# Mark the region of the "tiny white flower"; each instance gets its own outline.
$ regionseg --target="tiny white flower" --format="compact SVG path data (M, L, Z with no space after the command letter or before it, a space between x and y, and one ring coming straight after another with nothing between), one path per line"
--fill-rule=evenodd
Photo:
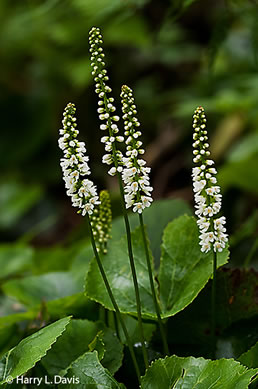
M109 175L114 176L115 175L117 170L116 169L115 167L112 167L108 172Z
M102 162L107 164L109 165L113 163L113 158L111 154L105 154L102 158Z

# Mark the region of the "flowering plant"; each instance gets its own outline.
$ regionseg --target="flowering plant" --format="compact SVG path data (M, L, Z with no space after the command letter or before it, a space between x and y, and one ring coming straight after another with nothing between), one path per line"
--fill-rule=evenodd
M220 291L227 280L216 271L228 262L229 255L225 216L220 215L222 204L222 194L217 182L215 164L210 156L206 118L202 106L195 110L193 120L193 161L195 165L192 171L195 215L186 203L178 199L153 200L150 175L151 171L143 157L144 151L137 111L132 89L124 84L121 89L121 106L123 114L124 135L119 135L119 116L115 114L116 109L114 97L110 97L111 89L107 84L109 78L104 59L103 39L99 29L94 27L90 30L90 46L92 74L94 78L101 132L106 134L100 138L106 149L101 161L109 166L109 174L117 178L120 194L122 217L112 220L110 194L105 190L99 191L94 183L95 171L91 171L85 143L77 139L79 135L75 116L76 106L70 102L65 109L58 144L63 154L60 162L67 195L71 198L72 205L87 222L90 239L81 241L58 248L61 252L59 261L65 264L52 264L54 271L50 273L35 273L20 280L3 282L3 290L19 297L21 302L31 308L13 315L18 322L29 321L25 338L5 352L0 359L0 384L34 384L56 385L69 388L134 388L139 386L143 389L194 388L243 389L257 382L257 345L234 359L220 359L223 341L224 316L232 325L234 313L231 306L235 298L233 294L223 302L230 314L223 312ZM203 340L204 350L194 351L196 326L201 324L200 336ZM184 345L188 342L192 347L194 356L178 356L178 344ZM14 330L0 323L0 332L6 337ZM8 318L11 328L15 322L12 314ZM34 373L41 376L37 380L32 377ZM38 331L32 334L31 330L38 326Z

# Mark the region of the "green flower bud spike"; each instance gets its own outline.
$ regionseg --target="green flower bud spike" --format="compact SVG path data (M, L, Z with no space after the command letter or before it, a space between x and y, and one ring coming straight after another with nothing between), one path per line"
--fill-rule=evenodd
M107 190L100 191L100 205L94 209L93 214L91 217L91 222L93 230L93 233L95 240L98 252L105 254L107 253L107 242L111 237L110 235L112 219L110 196Z

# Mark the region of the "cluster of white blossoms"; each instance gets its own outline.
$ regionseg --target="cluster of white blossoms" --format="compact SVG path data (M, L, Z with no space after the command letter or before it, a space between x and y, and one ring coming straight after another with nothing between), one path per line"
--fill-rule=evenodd
M115 175L117 171L122 172L122 159L123 157L122 152L116 149L116 142L124 142L124 137L117 135L119 131L117 124L120 118L116 115L114 113L116 109L113 104L115 98L111 97L107 97L107 94L111 92L111 88L106 84L109 79L105 67L103 48L100 46L104 43L99 28L93 27L89 33L89 40L90 46L92 74L96 83L95 87L95 91L98 95L99 99L98 104L98 109L99 119L103 122L100 126L100 130L107 131L108 135L102 137L101 142L105 144L105 149L108 153L103 156L102 162L110 165L115 164L108 172L111 175Z
M210 154L206 127L206 119L203 107L198 107L195 111L193 117L193 126L194 130L193 139L194 156L193 160L198 166L194 167L192 171L194 196L196 205L195 206L196 209L195 214L199 217L197 222L200 232L200 239L201 251L207 253L212 247L214 251L221 252L225 246L228 240L225 227L226 220L224 216L218 218L216 215L220 212L222 195L220 193L220 188L217 184L217 180L215 176L217 172L213 166L215 161L208 159Z
M125 185L125 196L126 208L133 207L134 212L142 213L143 209L150 206L152 201L151 193L153 189L150 185L149 178L150 168L145 166L146 165L146 161L138 157L143 154L145 149L141 148L142 142L138 139L141 135L139 128L140 124L138 120L135 116L137 113L132 91L129 87L124 85L122 88L121 96L125 135L126 151L126 155L123 159L124 166L122 174L122 178Z
M76 119L74 115L76 110L74 104L70 103L66 107L63 115L64 117L62 122L63 128L59 130L61 136L58 141L60 149L63 150L64 156L61 160L60 164L63 172L63 178L65 182L65 186L67 189L67 195L71 197L73 206L80 208L78 213L82 213L83 216L87 214L92 215L94 208L94 206L100 203L98 199L97 191L96 187L91 180L82 177L90 175L90 170L88 163L89 158L85 154L86 150L84 142L80 142L76 139L79 132L77 129Z

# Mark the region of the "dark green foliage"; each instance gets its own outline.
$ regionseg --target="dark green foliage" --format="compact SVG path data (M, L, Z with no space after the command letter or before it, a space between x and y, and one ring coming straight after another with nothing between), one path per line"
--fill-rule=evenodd
M72 208L64 190L59 162L57 139L64 106L71 100L78 106L78 128L89 153L92 173L99 189L109 187L114 218L107 254L102 258L119 303L142 370L142 389L192 387L197 379L199 388L215 387L229 389L245 389L253 379L258 368L257 353L257 285L258 255L257 243L258 143L258 92L257 69L258 31L257 27L258 5L257 0L173 0L161 1L139 0L32 0L0 0L0 113L1 117L0 242L0 370L1 380L26 373L26 377L60 374L65 378L80 377L80 384L60 384L59 388L100 387L113 388L136 387L133 368L124 336L111 311L112 307L99 277L83 219ZM150 291L137 215L129 214L144 312L144 328L150 360L157 359L145 374L141 362L141 347L131 280L120 204L113 179L106 174L106 168L100 163L103 151L98 124L88 51L88 32L93 25L100 27L103 32L107 65L118 112L120 87L124 83L134 87L147 162L152 169L151 182L154 188L154 203L143 213L155 270L155 283L162 306L171 354L179 355L161 360L161 345ZM216 161L219 182L223 192L223 206L230 235L230 260L226 250L219 258L218 283L217 345L216 358L236 358L240 363L230 359L210 360L210 329L211 255L200 255L196 227L192 215L191 158L192 131L191 116L194 108L202 104L207 111L212 158ZM256 388L257 380L249 387ZM109 308L104 310L98 302Z

